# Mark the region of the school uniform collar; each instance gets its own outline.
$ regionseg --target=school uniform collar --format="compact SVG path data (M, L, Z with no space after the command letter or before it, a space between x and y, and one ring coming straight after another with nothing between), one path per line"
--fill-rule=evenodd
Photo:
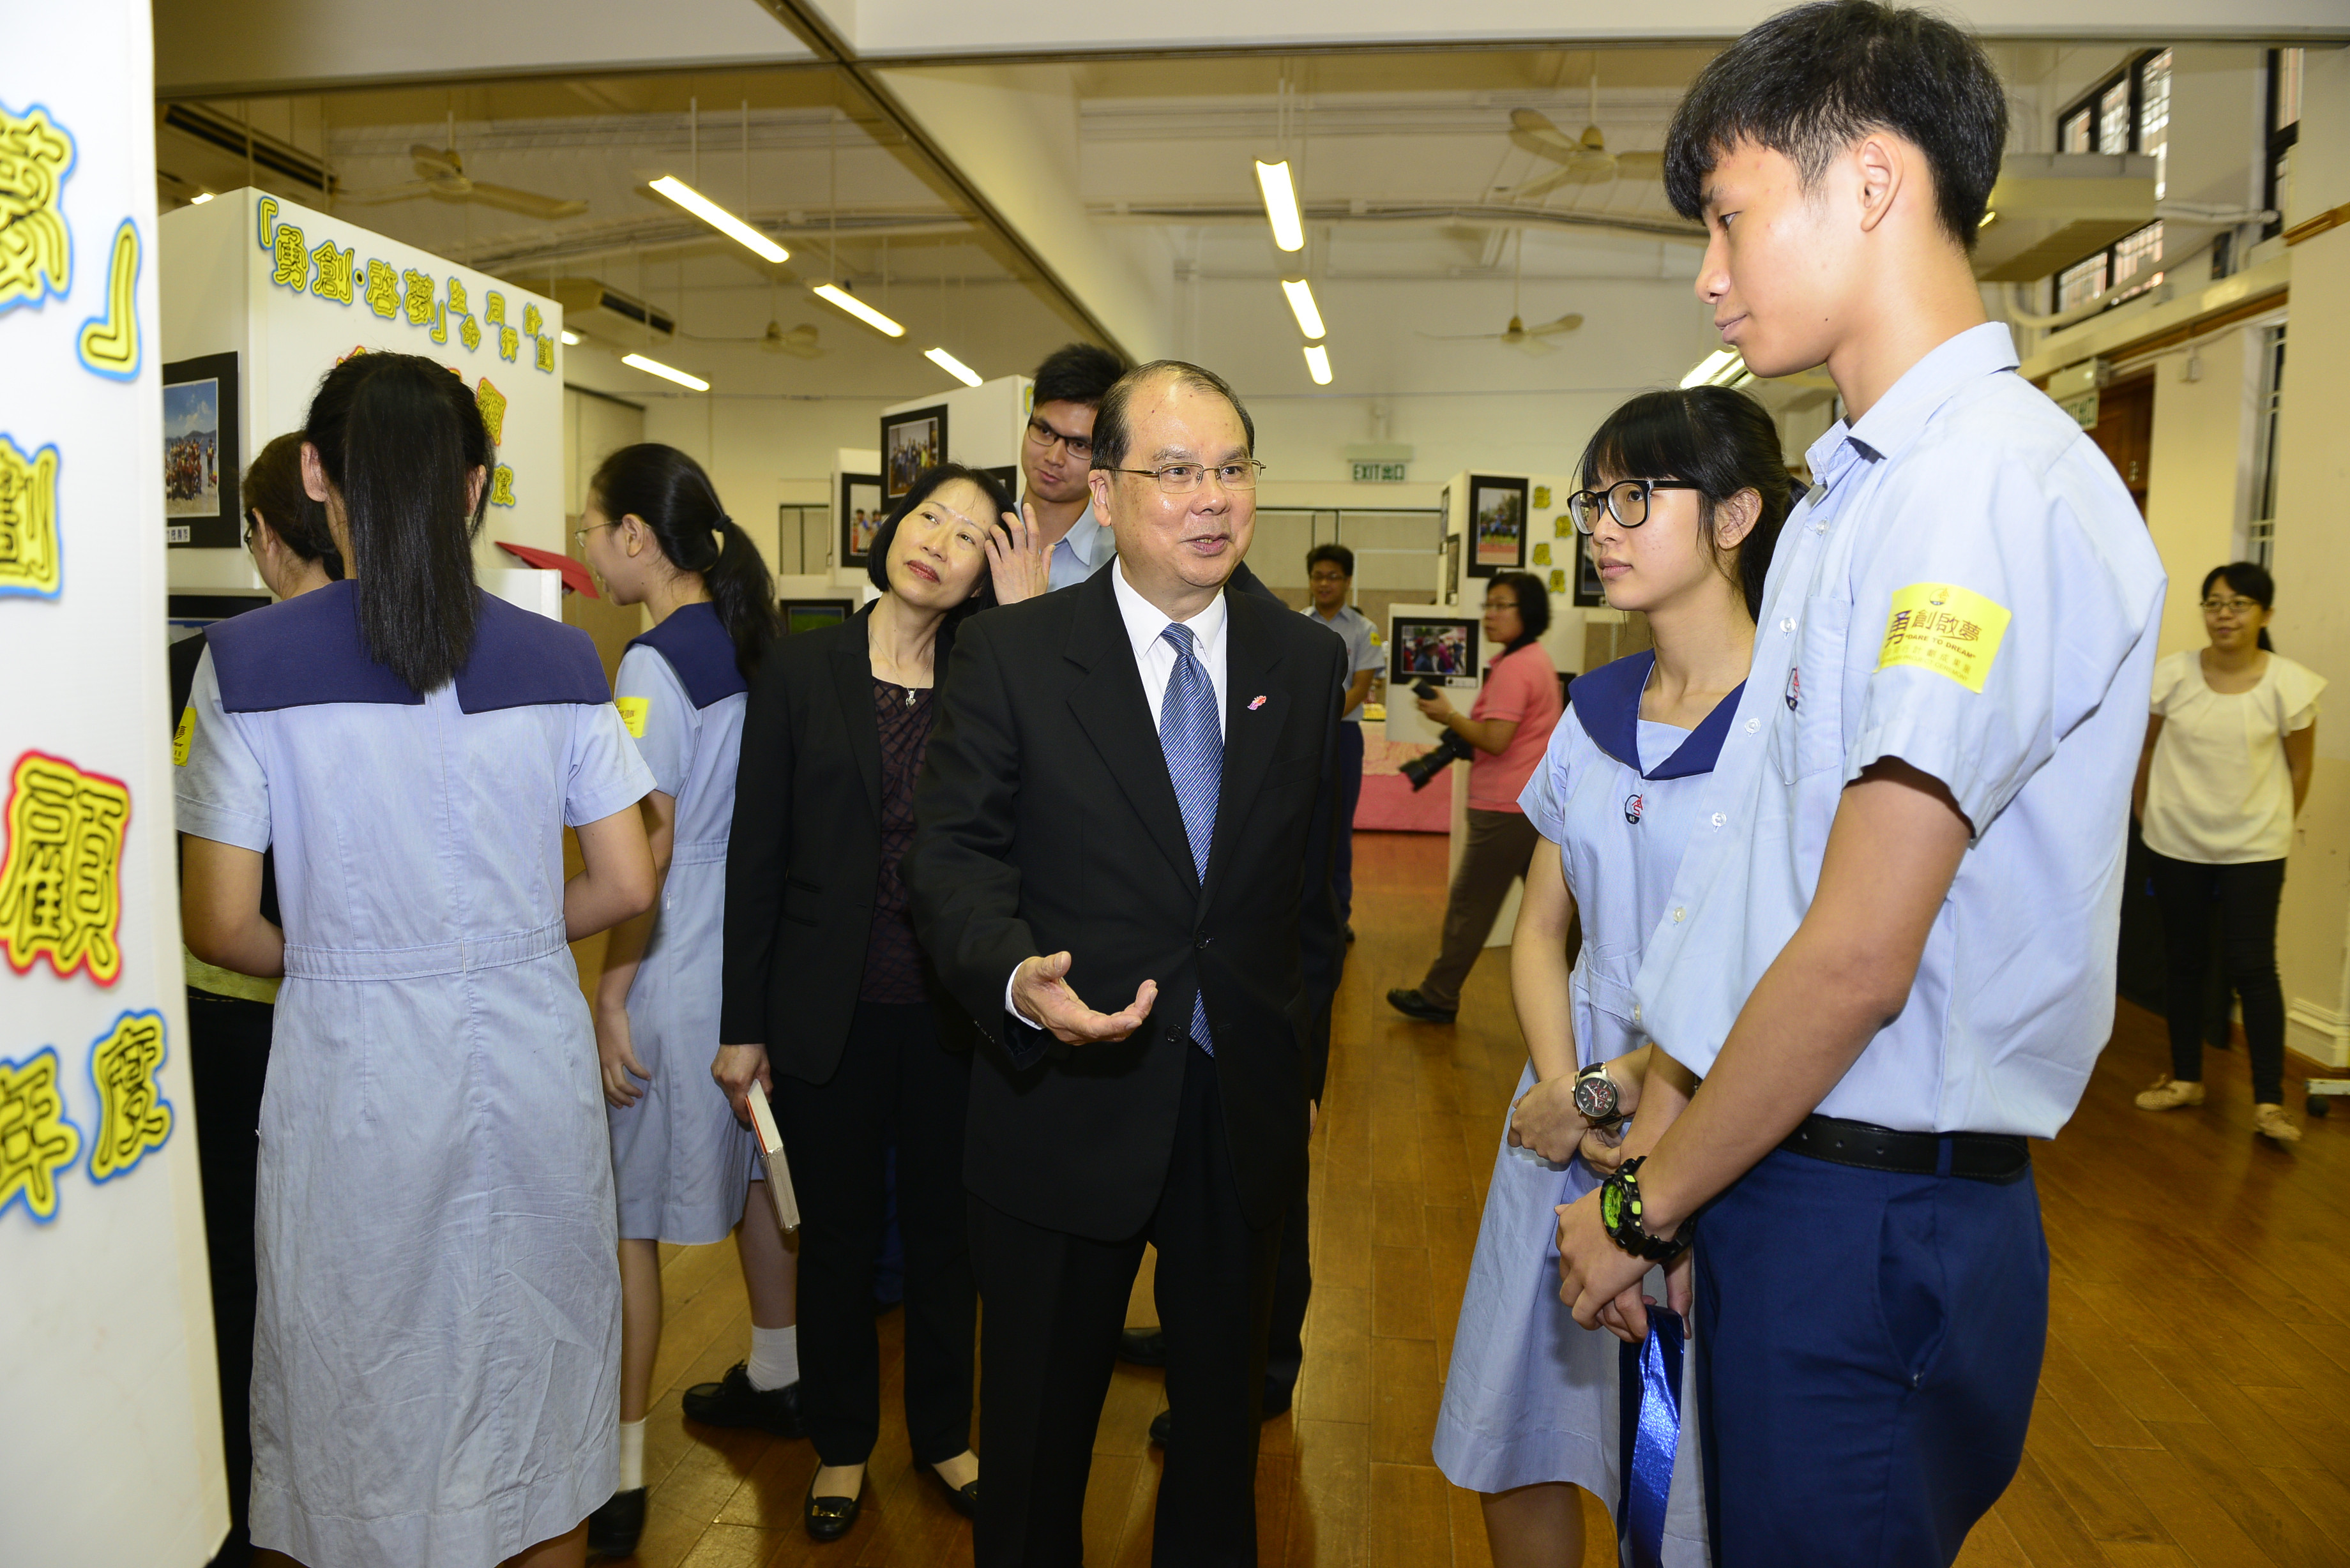
M1569 706L1596 746L1603 753L1648 781L1668 780L1711 773L1737 711L1744 682L1722 698L1672 753L1651 771L1641 766L1638 737L1639 701L1656 658L1652 650L1643 650L1574 679L1569 691Z
M1901 455L1918 437L1934 414L1965 386L1985 376L2015 369L2019 364L2010 327L2004 322L1985 322L1950 337L1911 366L1856 424L1840 420L1806 451L1806 460L1815 479L1832 492L1856 462L1876 463Z
M659 625L631 640L628 648L647 647L660 655L671 666L695 708L705 709L727 697L747 691L749 684L741 672L734 646L713 604L703 601L679 607Z

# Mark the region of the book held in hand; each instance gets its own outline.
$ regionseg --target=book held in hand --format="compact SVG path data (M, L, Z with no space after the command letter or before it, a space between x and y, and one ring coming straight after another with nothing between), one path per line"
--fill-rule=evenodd
M766 1185L782 1230L788 1234L799 1229L800 1214L785 1153L765 1090L754 1081L748 1091L748 1102L766 1177Z

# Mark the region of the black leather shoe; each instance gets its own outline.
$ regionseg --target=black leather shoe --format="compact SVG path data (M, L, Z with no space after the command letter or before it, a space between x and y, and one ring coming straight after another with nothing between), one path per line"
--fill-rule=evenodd
M748 1381L745 1363L739 1362L730 1368L721 1382L694 1385L683 1394L681 1403L687 1417L702 1423L723 1428L761 1429L779 1438L799 1438L806 1434L799 1408L799 1385L795 1382L777 1390L757 1390Z
M1435 1023L1450 1024L1455 1022L1456 1010L1440 1009L1428 1001L1417 988L1394 988L1387 992L1387 1000L1397 1011L1415 1020Z
M1130 1365L1151 1367L1164 1367L1168 1363L1163 1330L1155 1327L1148 1329L1126 1329L1121 1332L1117 1354L1118 1359Z
M588 1519L587 1552L590 1559L626 1559L634 1555L644 1529L647 1516L647 1488L640 1487L615 1493Z
M1344 929L1344 936L1346 942L1352 943L1357 940L1355 930L1351 924L1347 924Z
M1167 1444L1171 1426L1171 1407L1157 1414L1149 1429L1149 1438L1151 1444L1163 1449Z
M862 1480L857 1496L848 1498L816 1496L812 1477L810 1490L804 1504L804 1523L808 1534L818 1542L839 1541L852 1530L861 1511Z
M937 1484L952 1508L965 1518L976 1520L979 1503L980 1481L975 1479L959 1489L951 1486L935 1466L922 1466L924 1469Z

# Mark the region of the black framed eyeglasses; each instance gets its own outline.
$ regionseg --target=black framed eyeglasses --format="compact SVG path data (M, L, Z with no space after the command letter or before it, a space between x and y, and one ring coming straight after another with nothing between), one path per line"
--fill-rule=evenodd
M1651 493L1659 490L1697 490L1701 487L1690 483L1659 479L1625 479L1600 490L1576 491L1567 498L1567 510L1577 532L1586 535L1595 532L1603 514L1612 515L1620 527L1638 528L1648 520Z
M1039 416L1032 415L1027 425L1028 438L1042 449L1048 450L1056 443L1062 445L1072 459L1080 462L1090 462L1094 444L1089 438L1074 436L1059 431Z
M1252 458L1211 466L1193 462L1170 464L1154 469L1115 468L1107 471L1155 478L1162 493L1171 495L1190 494L1198 491L1211 472L1225 491L1253 491L1265 464Z

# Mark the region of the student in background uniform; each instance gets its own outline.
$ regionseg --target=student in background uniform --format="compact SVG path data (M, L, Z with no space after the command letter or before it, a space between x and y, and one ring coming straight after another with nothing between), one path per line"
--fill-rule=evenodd
M594 1031L567 944L643 911L655 897L652 864L637 804L651 789L586 634L480 593L472 552L494 452L471 393L442 366L420 357L371 352L348 358L322 379L303 431L305 490L322 503L350 578L213 627L192 697L197 719L178 787L186 942L201 960L242 973L283 977L260 1131L252 1535L256 1547L319 1568L509 1563L544 1568L582 1561L586 1517L612 1493L620 1317L609 1144L597 1098ZM257 912L264 851L276 848L283 929ZM586 870L563 879L565 826L576 827Z
M2066 415L2020 377L2008 327L1987 320L1969 255L1999 171L2010 102L1979 42L1929 13L1838 0L1768 19L1705 66L1675 114L1665 151L1668 195L1710 233L1697 286L1725 340L1763 378L1825 365L1847 411L1807 452L1818 489L1790 516L1775 556L1746 687L1633 992L1643 1028L1702 1082L1688 1098L1651 1071L1619 1171L1561 1214L1562 1293L1580 1321L1645 1337L1641 1277L1669 1257L1672 1303L1688 1303L1692 1216L1699 1403L1712 1545L1721 1565L1949 1563L2020 1465L2047 1329L2048 1260L2026 1139L2056 1135L2111 1031L2128 794L2141 741L2165 581L2144 523L2108 461Z
M619 605L645 605L655 625L628 646L616 676L616 704L656 783L641 805L661 889L657 908L610 932L594 1009L618 1193L623 1315L618 1490L590 1521L589 1551L610 1558L632 1556L645 1523L644 1419L663 1320L658 1244L710 1245L734 1232L750 1301L753 1343L735 1397L733 1372L716 1396L687 1397L689 1415L735 1426L740 1416L781 1436L798 1436L795 1263L755 1167L753 1138L707 1075L718 1037L725 864L746 691L774 632L774 583L752 540L725 513L702 467L674 447L644 442L611 453L591 478L579 535L584 556Z

